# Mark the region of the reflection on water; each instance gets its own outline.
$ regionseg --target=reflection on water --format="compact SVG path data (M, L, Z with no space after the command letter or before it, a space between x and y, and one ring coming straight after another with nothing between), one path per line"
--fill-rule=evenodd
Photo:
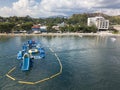
M0 90L52 90L119 90L120 86L120 37L113 37L117 39L113 42L110 37L102 37L98 36L98 37L93 36L89 37L82 37L82 38L75 36L33 36L21 37L15 36L17 37L0 37ZM15 56L18 51L22 49L22 44L28 40L30 39L40 41L44 47L46 51L46 58L42 60L34 60L33 66L29 72L25 73L20 70L19 66L19 62L20 61L16 60L16 56ZM19 84L5 77L1 77L4 75L9 71L9 69L13 67L13 66L17 66L17 68L12 74L12 75L20 80L27 80L34 81L48 76L58 71L59 71L59 67L58 62L56 62L54 55L50 52L49 47L53 47L52 48L57 54L61 60L63 67L63 71L61 75L51 80L35 85L27 85Z

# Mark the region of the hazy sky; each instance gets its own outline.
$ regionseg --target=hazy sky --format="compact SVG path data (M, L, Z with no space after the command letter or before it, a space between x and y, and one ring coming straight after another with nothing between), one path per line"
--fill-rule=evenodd
M67 16L71 15L75 13L80 13L97 12L102 12L109 15L120 15L120 0L113 0L115 1L111 0L0 0L0 16L15 16L13 15L20 16L24 16L28 15L32 17L45 17L57 15L63 15Z

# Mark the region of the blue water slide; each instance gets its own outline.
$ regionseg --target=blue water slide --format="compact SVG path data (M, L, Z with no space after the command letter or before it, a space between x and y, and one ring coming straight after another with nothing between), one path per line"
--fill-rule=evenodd
M21 69L23 71L29 70L30 64L30 58L28 53L25 53L23 57L23 59Z

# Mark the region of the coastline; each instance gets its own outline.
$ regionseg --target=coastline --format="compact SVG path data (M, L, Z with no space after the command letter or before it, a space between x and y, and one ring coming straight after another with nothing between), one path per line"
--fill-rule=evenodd
M87 36L120 36L120 34L104 33L98 32L100 33L47 33L33 34L28 34L24 33L18 34L9 33L9 34L4 33L0 33L0 36L80 36L78 37Z

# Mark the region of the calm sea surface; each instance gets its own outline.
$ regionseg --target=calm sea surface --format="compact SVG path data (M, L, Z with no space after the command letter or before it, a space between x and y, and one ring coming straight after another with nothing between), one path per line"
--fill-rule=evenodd
M120 90L120 37L114 37L117 39L114 41L112 41L111 37L102 37L98 36L94 37L95 36L87 37L67 36L54 36L56 37L48 36L45 37L41 36L28 36L20 37L22 36L8 37L3 36L1 37L0 38L0 90ZM38 60L33 60L33 66L30 70L26 72L22 72L20 68L20 61L16 59L17 52L22 49L22 47L23 43L30 39L35 40L41 42L44 47L46 52L46 56L44 59ZM18 81L21 80L34 82L50 76L57 72L59 72L60 67L59 64L54 55L54 53L49 50L49 47L53 49L60 59L63 66L63 73L58 76L50 80L34 85L19 84ZM9 72L8 71L14 67L15 66L17 67L16 68L10 75L14 77L16 80L14 81L6 77L5 74Z

